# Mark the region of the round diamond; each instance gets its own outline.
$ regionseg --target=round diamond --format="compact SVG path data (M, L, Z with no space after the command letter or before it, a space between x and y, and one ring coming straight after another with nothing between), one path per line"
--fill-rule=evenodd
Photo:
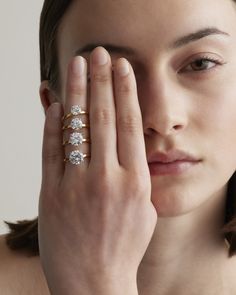
M72 105L71 112L74 116L75 116L80 114L82 110L81 109L79 105L74 105L73 107Z
M72 164L77 165L81 164L84 160L84 155L78 150L74 150L76 151L73 151L70 153L69 160Z
M78 145L83 143L83 135L80 133L75 133L77 132L73 133L70 135L70 139L69 142L70 143L73 145L78 146Z
M78 118L74 118L73 120L72 118L71 124L71 128L75 130L76 129L81 129L83 125L83 124L82 120Z

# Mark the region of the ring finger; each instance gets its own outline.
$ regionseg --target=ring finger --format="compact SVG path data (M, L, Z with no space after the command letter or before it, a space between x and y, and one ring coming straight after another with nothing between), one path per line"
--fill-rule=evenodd
M76 153L84 155L90 155L90 142L85 142L89 140L90 136L89 131L89 119L87 114L80 114L74 115L70 114L72 110L72 106L79 106L82 111L88 111L87 90L87 64L85 58L78 56L73 58L69 64L67 73L66 94L65 109L64 113L69 116L63 118L64 132L63 140L65 147L65 153L67 160L66 170L69 169L69 171L78 165L72 165L69 161L69 157ZM79 170L81 171L82 167L86 168L88 165L89 159L85 158L83 162L78 166L81 166ZM73 129L72 125L76 125L76 122L80 123L79 120L84 124L82 129ZM82 139L82 138L86 139L79 143L78 139Z

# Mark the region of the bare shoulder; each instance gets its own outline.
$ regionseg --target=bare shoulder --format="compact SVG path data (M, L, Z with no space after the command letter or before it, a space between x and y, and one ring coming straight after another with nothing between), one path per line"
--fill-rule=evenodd
M0 269L0 284L1 294L8 295L20 294L29 295L50 295L48 289L44 274L41 267L40 260L38 256L29 257L25 252L21 251L13 251L7 247L5 240L5 235L0 235L0 262L1 260Z

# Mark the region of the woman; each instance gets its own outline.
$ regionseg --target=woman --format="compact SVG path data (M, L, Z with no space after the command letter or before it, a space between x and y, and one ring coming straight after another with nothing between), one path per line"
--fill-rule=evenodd
M236 192L235 168L236 164L236 85L234 80L236 69L236 6L233 0L124 1L45 1L41 17L40 45L41 55L41 77L40 96L46 115L43 149L43 173L39 204L39 220L9 225L13 232L6 237L9 248L40 250L40 257L26 257L22 252L12 252L2 243L3 272L2 283L6 290L4 294L18 294L23 291L27 294L67 294L173 294L177 295L206 294L223 295L236 294L236 285L234 275L236 267L235 253L236 249L234 200ZM15 265L26 271L24 278L9 291L9 282L14 282L17 272L13 270ZM82 130L74 132L71 126L80 118L84 124ZM79 138L78 133L82 133L84 141L76 147L71 142ZM3 271L10 265L9 272ZM90 81L85 77L90 73ZM32 280L37 281L32 288Z

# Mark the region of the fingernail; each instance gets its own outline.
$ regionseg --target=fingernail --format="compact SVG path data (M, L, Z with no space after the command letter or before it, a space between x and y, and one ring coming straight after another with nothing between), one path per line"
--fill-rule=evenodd
M50 113L50 114L53 118L58 119L61 115L61 104L57 102L58 103L53 103L50 107L49 109Z
M74 61L73 63L72 70L74 74L79 76L83 75L85 67L85 66L84 62L83 57L79 56L77 56Z
M105 65L108 61L108 55L106 51L104 50L106 49L104 49L100 47L100 48L95 50L95 52L93 52L92 56L92 60L94 64L101 65Z
M117 70L119 74L119 75L123 76L123 77L128 75L130 70L128 61L124 58L121 58L118 65L117 66Z

